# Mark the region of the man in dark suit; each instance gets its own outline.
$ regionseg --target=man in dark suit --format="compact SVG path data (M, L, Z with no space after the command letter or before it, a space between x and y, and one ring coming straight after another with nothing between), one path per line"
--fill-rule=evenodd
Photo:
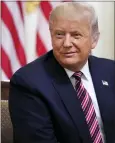
M90 56L91 50L96 46L99 37L98 22L94 9L89 5L85 3L64 3L53 10L50 16L49 27L51 34L52 44L53 50L22 68L17 71L12 78L10 84L9 107L14 133L14 142L17 143L58 143L56 142L65 143L115 143L115 62L110 60Z

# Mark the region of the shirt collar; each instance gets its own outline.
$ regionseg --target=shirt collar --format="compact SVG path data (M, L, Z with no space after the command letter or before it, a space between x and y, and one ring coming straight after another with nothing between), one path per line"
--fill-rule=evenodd
M86 63L80 71L83 73L83 77L88 80L89 80L90 76L89 67L88 59ZM64 68L69 78L73 77L72 76L75 72L72 71L68 69Z

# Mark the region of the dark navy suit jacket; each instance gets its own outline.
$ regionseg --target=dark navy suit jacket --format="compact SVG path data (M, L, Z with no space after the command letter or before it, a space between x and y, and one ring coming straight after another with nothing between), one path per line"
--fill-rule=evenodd
M11 118L13 124L14 136L14 143L54 143L58 142L63 143L92 143L87 125L85 119L84 115L80 106L80 103L78 99L75 91L65 71L58 63L55 59L51 50L50 52L29 64L22 68L17 71L12 78L10 83L11 85L10 89L9 102L9 107ZM115 65L114 61L94 57L90 55L89 60L89 67L93 82L96 93L97 98L103 123L106 139L106 143L115 143ZM107 81L104 85L102 81Z

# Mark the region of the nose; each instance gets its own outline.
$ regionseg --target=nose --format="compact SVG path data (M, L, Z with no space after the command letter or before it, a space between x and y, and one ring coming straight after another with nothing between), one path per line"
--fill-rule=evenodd
M67 47L71 47L72 46L72 42L71 35L67 34L65 37L63 46L66 48Z

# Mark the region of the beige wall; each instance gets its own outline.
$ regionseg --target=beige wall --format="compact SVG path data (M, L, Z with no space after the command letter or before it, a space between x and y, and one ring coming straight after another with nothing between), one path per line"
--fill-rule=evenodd
M93 49L93 54L97 56L111 59L115 59L114 54L115 56L114 40L114 2L88 2L90 3L95 7L98 17L99 21L100 37L97 47L96 47L94 51Z

